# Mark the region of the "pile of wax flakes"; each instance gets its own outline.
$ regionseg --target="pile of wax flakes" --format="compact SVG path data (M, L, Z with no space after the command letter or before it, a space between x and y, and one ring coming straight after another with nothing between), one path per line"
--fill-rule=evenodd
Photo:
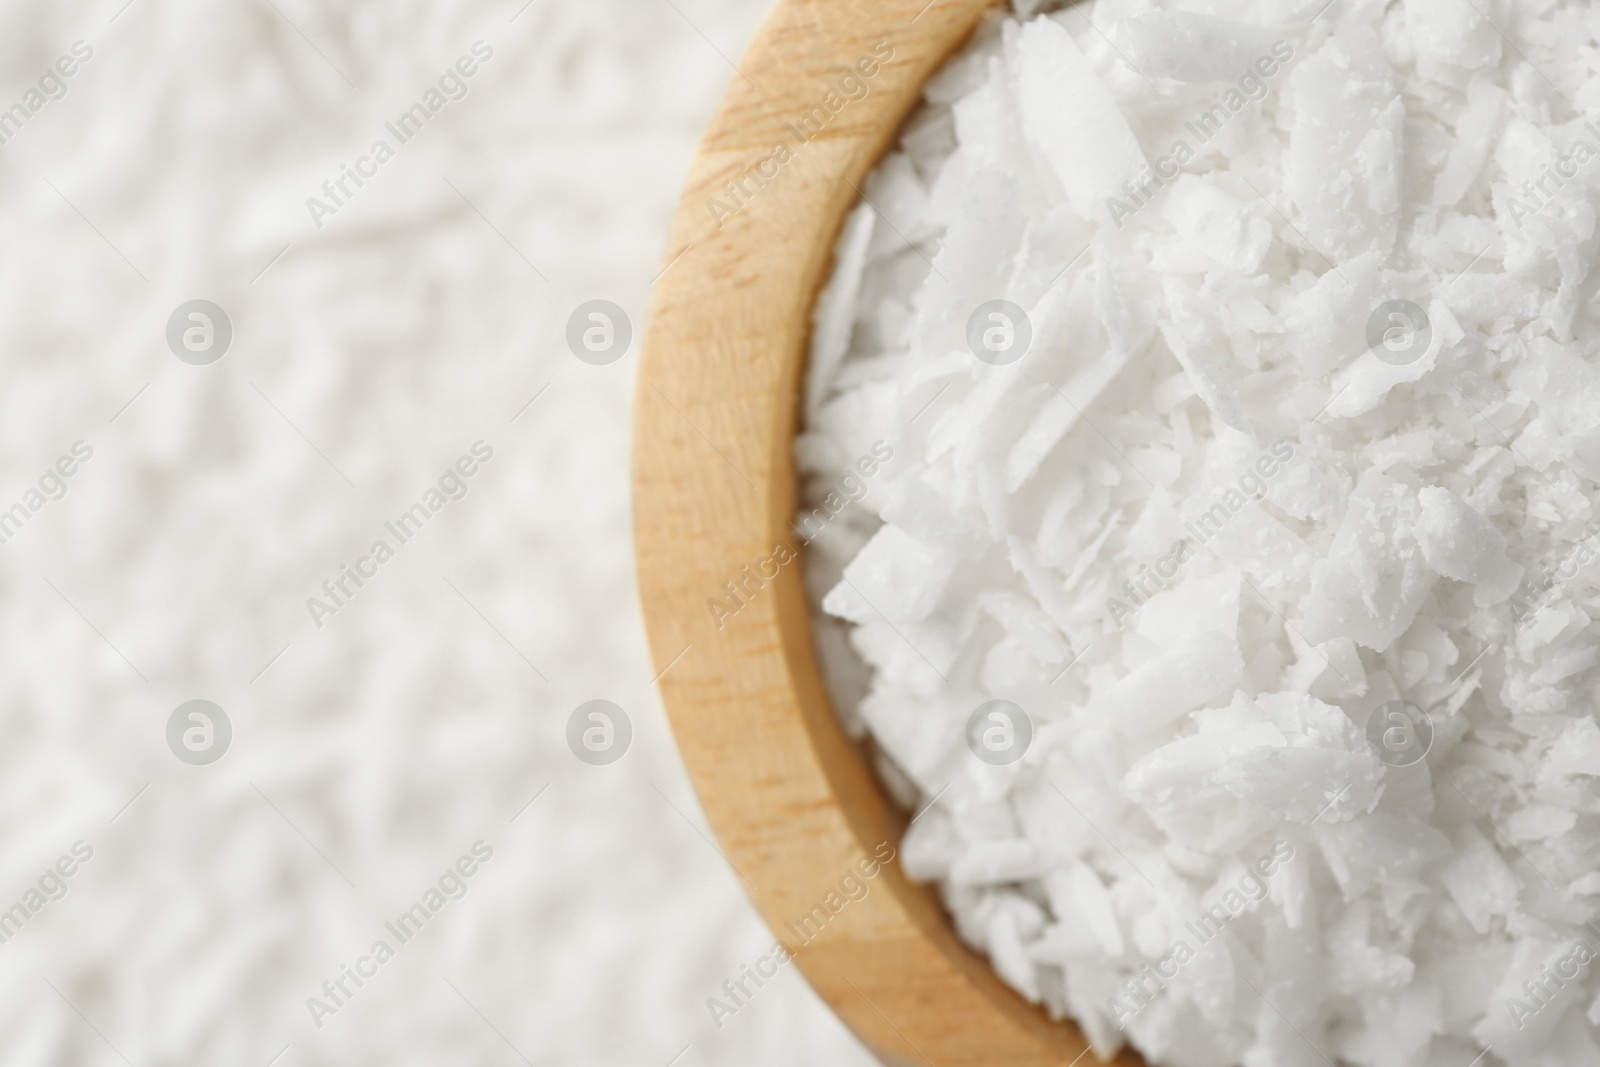
M1125 1043L1172 1067L1599 1065L1600 729L1595 722L1600 460L1600 309L1592 267L1600 158L1600 7L1562 0L1532 2L1192 0L1176 8L1107 0L1072 7L1021 3L993 14L937 76L846 222L817 311L797 459L818 650L841 716L872 753L887 791L916 814L901 847L910 874L938 885L958 930L1024 996L1080 1024L1102 1055ZM894 456L869 478L852 473L881 440Z

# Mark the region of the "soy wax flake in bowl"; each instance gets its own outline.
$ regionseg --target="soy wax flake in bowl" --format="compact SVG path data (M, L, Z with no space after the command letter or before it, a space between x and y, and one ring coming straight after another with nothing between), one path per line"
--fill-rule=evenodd
M1595 227L1600 175L1600 8L1568 0L1533 5L1437 0L1317 4L1196 0L1169 10L1124 1L1062 6L1017 0L941 70L845 225L817 314L797 457L817 640L844 723L871 746L885 787L916 816L899 847L912 876L936 883L959 931L1020 994L1080 1023L1102 1055L1130 1043L1154 1064L1178 1066L1600 1064L1600 794L1600 644L1600 372ZM829 487L878 441L894 453L852 508L810 525Z

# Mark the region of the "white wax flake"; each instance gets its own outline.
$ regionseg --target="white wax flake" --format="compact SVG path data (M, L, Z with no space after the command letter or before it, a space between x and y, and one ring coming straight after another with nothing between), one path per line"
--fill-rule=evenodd
M1161 203L1160 212L1184 238L1219 264L1243 274L1252 274L1259 268L1272 241L1272 226L1254 204L1242 201L1221 190L1209 179L1185 174L1174 182Z
M1052 390L1022 433L1012 445L1004 466L1006 491L1013 494L1033 476L1042 462L1054 449L1063 437L1077 425L1084 409L1092 404L1128 362L1130 353L1111 351L1098 361L1086 362L1062 388Z
M916 540L893 525L884 524L844 570L843 579L828 596L825 606L828 611L856 622L865 622L881 614L891 622L914 622L926 618L938 604L940 596L954 569L955 559L950 553Z
M1516 907L1520 896L1520 883L1494 846L1474 827L1468 824L1459 831L1455 855L1440 871L1440 879L1463 914L1479 934L1487 933L1492 916L1507 914Z
M1112 900L1101 879L1088 864L1080 862L1073 865L1068 872L1071 897L1076 903L1085 922L1093 932L1106 954L1112 957L1121 956L1125 950L1123 938Z
M992 917L988 930L987 947L997 972L1028 999L1036 1002L1039 998L1039 977L1016 926L1016 920L1012 912L1000 911Z
M958 513L941 493L918 477L905 477L895 481L881 511L881 519L900 528L922 543L944 549L971 559L981 558L988 547L988 538L980 522Z
M1016 641L1043 664L1054 664L1065 662L1069 657L1069 651L1055 626L1032 599L1019 593L998 590L979 594L978 602L1006 631Z
M1481 76L1470 85L1467 105L1457 120L1447 164L1434 180L1433 203L1442 207L1452 207L1458 204L1479 178L1493 144L1493 137L1501 119L1506 99L1506 92L1487 77Z
M1424 64L1424 72L1449 78L1453 68L1476 70L1498 63L1502 55L1502 39L1496 27L1480 9L1448 0L1404 0L1403 7L1418 57Z
M1377 300L1377 269L1383 257L1373 251L1345 261L1337 268L1321 274L1316 283L1290 298L1287 308L1286 321L1289 348L1298 359L1300 372L1308 379L1319 378L1368 350L1366 327Z
M1109 89L1096 74L1069 31L1051 19L1039 18L1025 24L1016 50L1020 69L1015 72L1019 110L1032 146L1044 155L1073 209L1086 218L1102 215L1108 198L1119 195L1121 182L1138 179L1148 167L1142 149Z
M1542 338L1537 338L1511 376L1511 383L1539 402L1541 414L1553 422L1560 434L1585 435L1600 432L1600 368L1596 368L1591 360Z
M1435 578L1414 535L1421 507L1412 487L1373 471L1364 477L1351 497L1344 519L1333 538L1305 606L1305 636L1314 643L1335 636L1348 636L1363 646L1382 653L1408 628Z
M1404 352L1404 358L1398 361L1381 345L1375 350L1365 350L1333 377L1333 394L1323 413L1330 418L1350 418L1371 411L1397 386L1419 380L1435 369L1441 351L1456 344L1465 336L1442 302L1434 300L1429 307L1427 344L1415 332L1408 335L1417 347L1416 352Z
M1338 262L1371 251L1387 256L1396 238L1400 204L1402 143L1405 108L1392 79L1380 40L1371 30L1329 38L1320 50L1297 66L1288 78L1294 113L1285 185L1304 218L1311 247Z
M1600 313L1593 262L1600 193L1600 12L1581 0L1545 0L1517 11L1449 0L1304 5L1100 0L1078 7L1018 1L933 79L905 134L846 223L816 314L797 461L805 516L836 513L809 553L816 586L820 652L844 678L842 719L865 730L890 799L924 811L900 843L907 874L938 885L958 935L1025 997L1077 1021L1103 1056L1129 1043L1155 1067L1595 1067L1600 1058L1600 550ZM862 486L855 463L880 439L895 451Z
M1561 808L1536 805L1519 809L1507 818L1505 832L1510 839L1521 842L1543 840L1564 834L1574 826L1577 817L1574 812Z
M1232 693L1244 665L1234 638L1210 630L1134 669L1106 693L1095 698L1090 712L1130 737L1158 731L1195 708Z
M1151 598L1139 610L1137 627L1139 635L1149 639L1165 650L1170 650L1197 638L1204 632L1216 632L1229 637L1236 637L1240 598L1240 575L1237 569L1226 566L1208 578L1196 578Z
M1232 755L1265 747L1282 747L1287 743L1281 731L1270 724L1263 723L1240 729L1226 730L1215 729L1174 740L1144 755L1130 768L1120 784L1123 793L1149 808L1182 807L1218 797L1223 791L1216 778Z
M1428 565L1446 577L1475 583L1487 580L1504 561L1506 539L1489 521L1448 490L1437 487L1424 487L1419 493L1421 508L1416 528L1416 537Z
M1341 822L1372 809L1382 792L1383 768L1352 721L1337 708L1297 692L1262 695L1256 704L1271 716L1285 738L1285 746L1254 749L1231 756L1217 772L1216 779L1234 795L1275 812L1296 823Z
M1549 767L1557 774L1580 774L1600 778L1600 727L1592 719L1582 718L1566 727L1551 748L1547 757Z
M1131 62L1144 76L1190 82L1232 81L1252 69L1252 64L1269 51L1274 39L1271 28L1195 12L1154 10L1119 21L1115 36Z
M835 270L817 303L814 318L813 372L807 382L807 408L813 411L819 407L827 387L833 378L849 347L856 317L858 293L868 245L872 239L876 217L870 205L863 203L850 214L837 248Z
M973 842L961 852L952 865L949 877L953 883L965 885L986 885L1010 883L1042 875L1047 866L1035 845L1026 839L1008 839Z
M1004 288L1015 265L1026 225L1016 202L1016 181L997 170L981 170L974 175L961 198L956 218L949 224L943 243L932 264L934 272L928 279L928 286L918 294L918 344L927 354L937 356L956 348L965 349L966 312L955 314L957 308L974 308L993 297L993 293Z
M1171 353L1188 376L1200 398L1222 423L1239 431L1256 435L1261 431L1245 408L1236 387L1239 367L1225 350L1226 337L1209 315L1198 294L1187 288L1179 279L1170 276L1163 280L1167 315L1160 320L1161 335Z

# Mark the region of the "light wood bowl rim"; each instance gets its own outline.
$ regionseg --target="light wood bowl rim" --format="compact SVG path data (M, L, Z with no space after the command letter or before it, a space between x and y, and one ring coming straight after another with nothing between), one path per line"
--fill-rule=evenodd
M664 702L690 775L722 848L775 933L825 1002L885 1061L956 1067L1062 1067L1079 1059L1086 1045L1075 1025L1054 1022L1001 983L985 960L960 944L937 898L891 862L806 943L792 926L882 841L897 845L906 817L887 802L867 763L841 730L818 672L799 561L757 586L719 630L707 602L784 542L795 548L792 448L813 305L846 212L931 74L967 37L995 0L779 0L739 67L693 161L651 301L636 399L634 515L640 594ZM860 60L883 41L895 54L866 80L867 96L847 102L810 141L797 140L792 130ZM745 198L729 198L725 186L771 155L779 141L793 150L770 180L744 179ZM1125 1051L1118 1063L1138 1067L1139 1058ZM735 214L713 212L712 197Z

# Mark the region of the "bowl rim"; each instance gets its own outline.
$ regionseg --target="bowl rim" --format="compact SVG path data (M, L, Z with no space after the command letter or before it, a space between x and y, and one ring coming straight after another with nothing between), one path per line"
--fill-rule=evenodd
M865 759L836 719L815 658L794 518L793 445L814 303L845 217L931 75L967 38L997 0L779 0L745 55L693 159L653 292L637 386L634 431L634 531L640 595L663 701L692 781L722 850L779 940L752 964L764 979L790 955L828 1005L886 1062L1057 1067L1080 1059L1088 1047L1075 1024L1053 1021L1000 981L988 962L961 943L934 892L907 879L898 862L875 863L899 841L908 819L885 797ZM750 1000L705 991L735 1011ZM1116 1062L1138 1067L1139 1057L1125 1049Z

